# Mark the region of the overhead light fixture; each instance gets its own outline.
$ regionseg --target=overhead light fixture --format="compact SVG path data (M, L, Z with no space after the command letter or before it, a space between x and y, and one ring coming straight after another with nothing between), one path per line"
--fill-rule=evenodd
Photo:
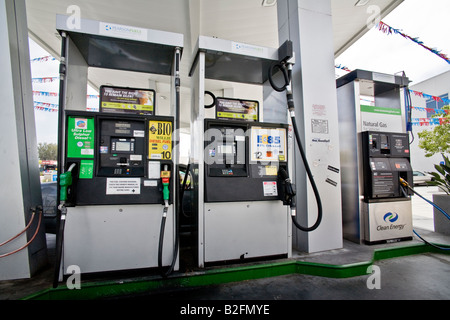
M358 0L355 4L355 6L364 6L371 0Z
M276 4L277 0L263 0L262 5L263 6L267 7L272 6Z

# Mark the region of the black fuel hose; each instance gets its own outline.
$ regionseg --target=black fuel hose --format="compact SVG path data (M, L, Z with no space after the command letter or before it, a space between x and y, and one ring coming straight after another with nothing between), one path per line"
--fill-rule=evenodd
M203 107L208 109L214 107L216 103L216 99L215 95L211 92L209 91L205 91L205 95L209 95L212 99L212 103L208 105L206 105Z
M295 218L295 216L292 216L292 220L295 226L302 231L309 232L316 230L321 223L323 214L322 204L319 192L312 173L308 163L304 149L302 145L294 113L294 101L292 92L290 87L292 76L292 71L283 63L276 63L278 64L273 64L269 70L268 78L272 88L278 92L287 91L287 103L291 118L293 128L297 143L307 175L314 193L316 199L318 212L316 222L310 227L305 227L300 225ZM284 83L281 87L276 85L273 79L273 75L276 70L281 71L284 79ZM295 200L292 204L295 205Z
M165 227L167 212L167 208L164 208L163 215L160 228L160 233L158 253L158 267L160 270L162 276L165 277L169 276L173 272L179 247L179 215L176 219L176 237L175 235L176 240L172 262L168 270L164 272L162 266L162 257L164 237ZM183 212L183 198L184 192L187 182L187 178L189 174L190 168L190 162L187 167L185 176L184 177L182 185L182 189L180 193L180 202L178 212Z
M179 249L179 207L177 207L180 203L180 193L178 189L175 195L175 206L174 212L175 226L175 242L172 260L171 264L166 272L163 271L162 264L162 256L164 239L164 235L166 219L168 208L169 207L165 206L161 223L160 230L160 235L158 253L158 266L163 277L167 277L173 272L177 258ZM179 130L180 126L179 121L180 123L180 75L179 77L181 53L177 48L175 55L175 106L176 118L175 129ZM178 176L178 168L175 164L175 177L179 177ZM174 185L178 186L178 178L177 179Z
M310 227L304 227L299 224L293 216L292 218L293 222L297 228L305 232L310 232L318 228L322 220L323 213L322 204L319 192L307 160L304 150L302 146L294 116L291 117L293 127L300 153L309 179L316 199L317 205L318 213L316 221L314 225Z

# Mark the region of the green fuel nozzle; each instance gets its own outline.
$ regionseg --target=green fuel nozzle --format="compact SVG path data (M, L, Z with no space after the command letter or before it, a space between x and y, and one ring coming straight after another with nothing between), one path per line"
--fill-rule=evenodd
M162 179L163 189L163 200L166 201L166 200L168 201L170 196L169 185L169 178L164 178Z
M161 174L163 189L163 195L164 205L167 209L169 205L170 193L169 184L170 186L170 177L171 173L168 169L166 165L163 172L162 170L161 173Z
M67 193L68 188L72 185L73 178L72 180L72 171L75 167L77 163L72 163L66 172L60 174L59 178L60 194L60 202L63 203L67 201L68 195L68 191Z
M60 201L66 201L67 199L67 191L68 187L72 185L72 173L70 171L60 174L60 184L59 182L60 188Z

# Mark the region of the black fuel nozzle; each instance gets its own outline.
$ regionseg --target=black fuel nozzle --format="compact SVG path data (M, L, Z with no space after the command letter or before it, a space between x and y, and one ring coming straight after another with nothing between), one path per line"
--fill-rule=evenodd
M282 202L283 200L283 205L289 205L291 209L295 212L296 204L295 199L296 193L296 189L294 184L292 184L291 180L288 173L285 168L280 168L278 174L278 178L279 192Z

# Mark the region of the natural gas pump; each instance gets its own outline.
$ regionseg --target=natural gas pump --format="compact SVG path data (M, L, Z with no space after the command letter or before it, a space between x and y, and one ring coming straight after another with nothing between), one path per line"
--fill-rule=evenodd
M363 162L363 187L364 191L363 212L365 216L365 243L370 244L385 242L407 240L412 240L412 219L410 195L414 194L411 190L402 188L401 181L405 181L409 184L413 185L413 178L410 158L409 137L407 133L400 133L369 131L361 132Z

